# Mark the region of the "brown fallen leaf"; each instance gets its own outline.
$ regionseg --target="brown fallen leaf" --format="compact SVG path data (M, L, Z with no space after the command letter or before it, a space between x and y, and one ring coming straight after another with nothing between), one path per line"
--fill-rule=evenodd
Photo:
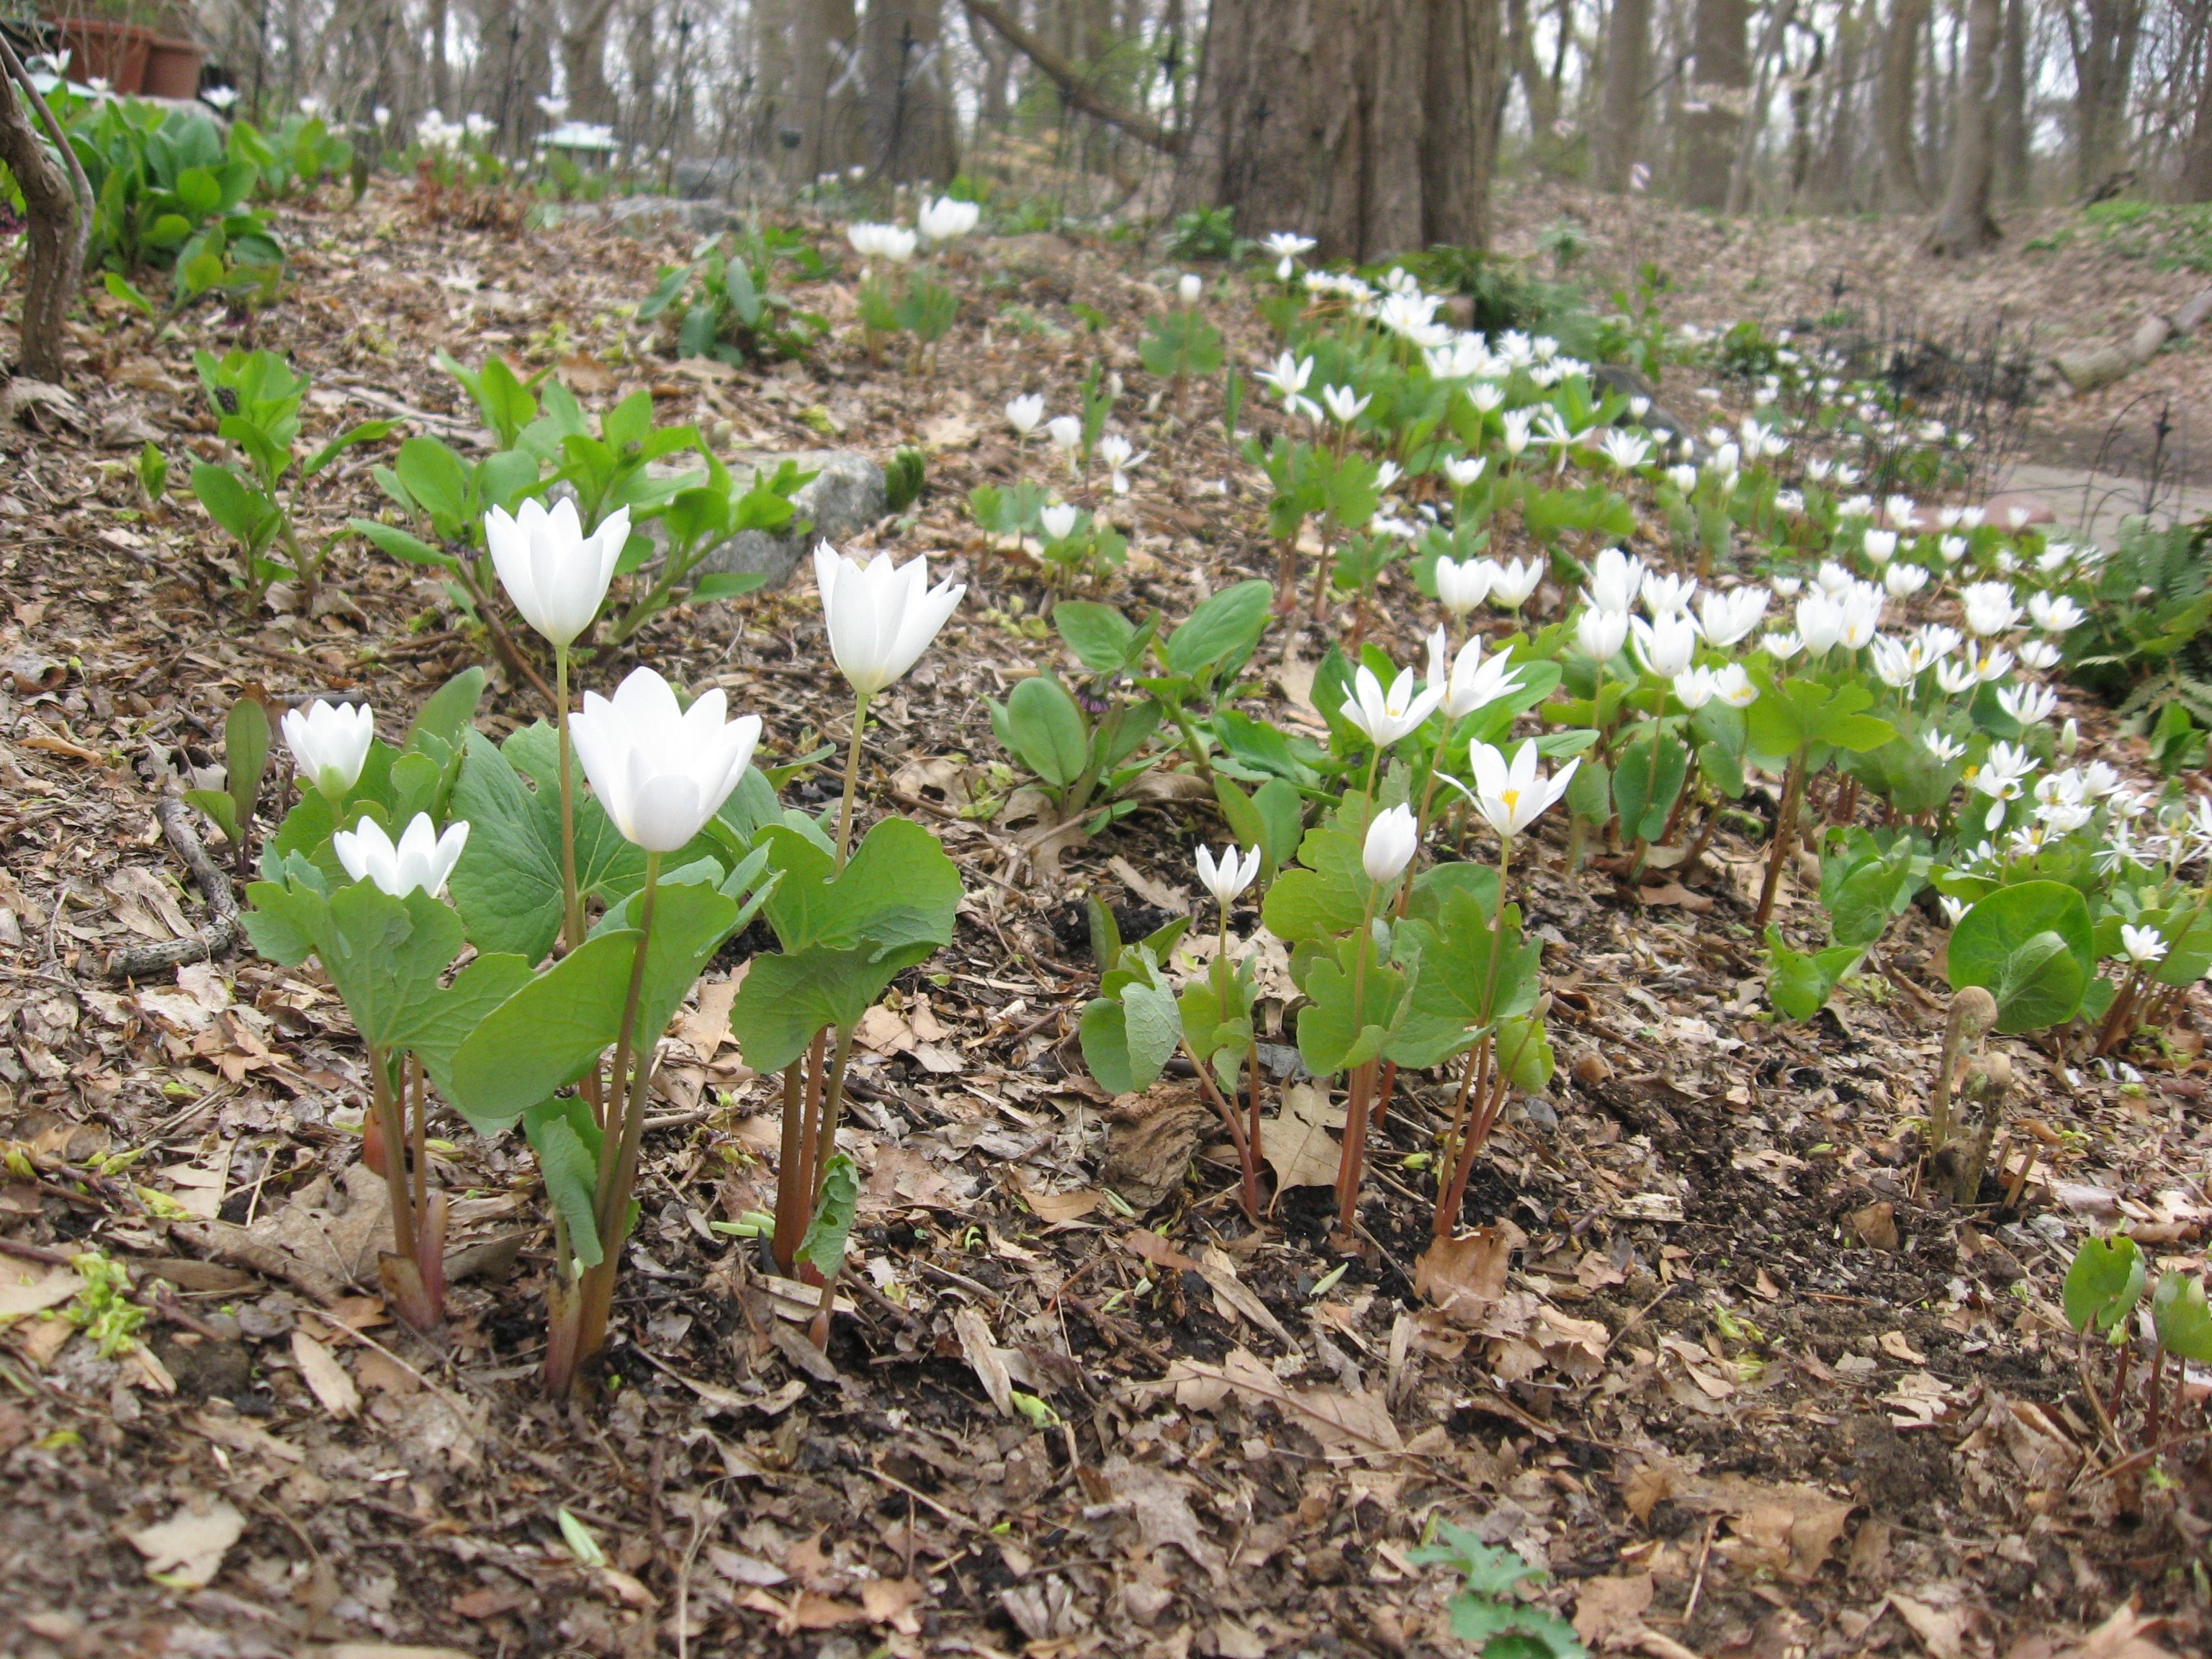
M915 1579L904 1577L896 1579L871 1579L860 1585L862 1609L872 1624L888 1624L902 1634L917 1635L923 1627L915 1611L927 1597L923 1586Z
M225 1554L243 1534L245 1522L241 1513L227 1501L216 1498L198 1510L190 1505L182 1506L167 1520L126 1534L128 1541L147 1559L147 1574L178 1588L198 1589L210 1583L220 1571Z
M1122 1235L1121 1243L1133 1253L1154 1265L1176 1272L1198 1271L1200 1263L1158 1234L1144 1229L1132 1229Z
M1139 1215L1154 1208L1181 1184L1206 1126L1218 1120L1189 1085L1162 1085L1149 1091L1128 1121L1116 1121L1109 1127L1109 1149L1097 1173L1100 1184L1116 1194Z
M84 1286L84 1281L70 1268L57 1266L42 1268L9 1260L0 1266L0 1319L13 1319L40 1312L71 1300Z
M2078 1645L2063 1650L2054 1659L2172 1659L2167 1650L2146 1638L2148 1634L2165 1631L2170 1621L2162 1618L2146 1618L2136 1612L2131 1601L2124 1602Z
M295 1328L291 1337L293 1359L316 1399L331 1415L341 1419L350 1418L359 1410L362 1396L352 1376L327 1346L303 1328Z
M995 1343L981 1313L974 1308L962 1308L953 1316L953 1328L964 1357L1001 1416L1012 1419L1018 1415L1012 1396L1012 1382L1006 1362Z
M1652 1603L1655 1586L1650 1573L1596 1578L1585 1581L1580 1591L1573 1619L1576 1634L1593 1650L1620 1644L1633 1637L1644 1628L1642 1616Z
M1899 1249L1899 1240L1893 1204L1885 1200L1876 1200L1848 1213L1845 1218L1847 1227L1854 1237L1871 1249L1893 1253Z
M1961 1659L1966 1621L1961 1613L1955 1609L1939 1609L1924 1602L1893 1592L1887 1599L1888 1607L1895 1613L1919 1640L1932 1659Z
M1472 1328L1482 1326L1505 1292L1508 1266L1512 1250L1523 1241L1519 1231L1507 1222L1476 1229L1455 1237L1435 1241L1416 1262L1416 1291L1455 1322Z
M1299 1187L1332 1186L1337 1179L1342 1149L1334 1131L1343 1127L1345 1110L1331 1107L1325 1087L1301 1081L1285 1086L1277 1115L1262 1122L1262 1152L1275 1176L1279 1193Z

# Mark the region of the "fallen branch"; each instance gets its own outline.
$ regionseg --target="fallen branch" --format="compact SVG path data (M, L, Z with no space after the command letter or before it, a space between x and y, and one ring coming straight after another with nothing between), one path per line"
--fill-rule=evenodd
M2127 342L2076 352L2061 352L2051 359L2052 366L2076 395L2087 395L2112 384L2146 365L2172 341L2190 337L2212 316L2212 289L2207 289L2179 308L2172 317L2153 313L2144 317Z
M120 949L109 957L106 975L112 980L126 980L155 973L166 973L184 963L219 959L234 949L240 938L237 903L230 879L211 860L192 824L188 809L179 796L165 793L155 804L155 816L168 842L186 866L209 904L211 918L193 934L171 942Z
M1076 65L1057 53L1026 29L995 0L964 0L969 17L986 22L1059 86L1069 106L1114 127L1166 154L1180 155L1186 146L1185 134L1168 130L1142 112L1127 108L1098 92Z
M210 1259L256 1272L268 1277L283 1279L324 1304L334 1304L350 1293L339 1281L278 1247L228 1224L169 1223L169 1236L198 1249Z

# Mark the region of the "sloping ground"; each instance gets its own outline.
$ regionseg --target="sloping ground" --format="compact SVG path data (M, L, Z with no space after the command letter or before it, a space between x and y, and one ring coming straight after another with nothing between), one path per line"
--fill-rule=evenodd
M1617 197L1553 185L1508 187L1498 201L1498 248L1526 258L1540 256L1545 232L1566 221L1583 226L1592 245L1582 263L1613 283L1649 260L1672 281L1668 313L1708 327L1753 318L1769 326L1814 330L1832 317L1844 335L1865 331L1880 339L1922 335L1956 350L1993 340L2039 356L2122 343L2149 313L2170 315L2212 284L2212 233L2173 222L2167 209L2139 222L2069 207L2003 214L2004 240L1984 253L1961 260L1936 260L1921 251L1931 222L1922 216L1733 220L1686 210L1640 196ZM2143 477L2161 453L2165 471L2212 483L2212 340L2201 330L2117 384L2083 398L2049 384L2030 413L2021 434L2020 458L2032 463ZM2175 428L2160 453L2154 428L2162 410Z
M1938 934L1909 915L1869 975L1803 1027L1767 1020L1747 901L1757 848L1722 834L1717 864L1643 906L1538 850L1524 903L1545 952L1560 1074L1502 1128L1476 1178L1474 1208L1524 1242L1487 1328L1455 1329L1413 1291L1427 1206L1414 1165L1449 1096L1427 1080L1404 1085L1378 1153L1361 1255L1331 1255L1326 1189L1294 1188L1254 1234L1184 1093L1112 1103L1081 1073L1073 1019L1092 984L1077 898L1095 891L1139 927L1191 902L1188 857L1212 817L1168 797L1040 875L1010 826L959 811L996 788L981 702L1039 656L1034 571L983 552L962 504L970 485L1023 475L997 408L1032 387L1063 410L1098 351L1130 381L1116 415L1151 450L1125 507L1136 551L1115 598L1181 615L1198 590L1273 567L1252 477L1223 447L1208 392L1187 427L1146 416L1129 316L1156 303L1153 275L1111 250L1028 238L963 255L963 314L933 380L872 371L842 338L805 367L728 375L658 360L624 311L650 289L657 250L575 228L509 241L418 223L406 198L379 189L356 213L290 216L301 288L252 330L315 374L318 430L375 410L471 426L431 350L550 362L597 402L640 384L728 447L933 446L929 494L873 540L965 569L969 603L886 707L866 801L925 815L943 832L969 887L957 943L870 1028L860 1085L866 1286L822 1358L747 1247L712 1227L761 1204L777 1102L722 1041L708 985L652 1133L607 1403L597 1416L551 1410L534 1390L546 1253L526 1152L450 1127L460 1244L477 1248L443 1351L390 1323L360 1275L380 1224L356 1162L361 1054L327 988L244 957L133 988L102 981L107 951L196 921L134 764L152 744L204 764L238 691L366 693L389 731L481 650L432 585L349 544L323 614L242 616L215 532L193 507L134 514L137 446L210 444L188 347L228 338L205 320L162 343L118 317L88 338L81 428L0 434L1 783L0 1132L35 1150L0 1183L0 1239L52 1253L96 1243L179 1287L143 1353L105 1359L65 1322L29 1317L0 1335L0 1640L25 1655L372 1653L392 1642L477 1654L1417 1654L1448 1652L1442 1578L1408 1557L1431 1518L1456 1519L1551 1567L1544 1596L1585 1632L1654 1655L2202 1651L2205 1467L2154 1484L2098 1443L2054 1301L2074 1239L2124 1220L2154 1253L2197 1266L2208 1205L2197 1010L2143 1085L2069 1073L2019 1042L2016 1146L2037 1160L2020 1208L1964 1218L1911 1185L1909 1140L1939 1041ZM636 657L768 718L767 754L795 756L843 727L813 597L802 591L670 614L637 638ZM315 493L320 527L378 504L362 461ZM1279 684L1325 641L1279 623L1262 647ZM177 1209L250 1227L259 1252L220 1251ZM0 1295L27 1306L49 1269L27 1257L0 1267ZM1044 1425L992 1404L1006 1371L1053 1408ZM1401 599L1379 633L1406 660L1425 618ZM495 726L539 711L494 666ZM605 1548L596 1567L562 1540L563 1508ZM823 283L801 301L849 320L850 290ZM1684 275L1719 263L1720 246L1668 253ZM1711 286L1685 297L1689 315L1728 314Z

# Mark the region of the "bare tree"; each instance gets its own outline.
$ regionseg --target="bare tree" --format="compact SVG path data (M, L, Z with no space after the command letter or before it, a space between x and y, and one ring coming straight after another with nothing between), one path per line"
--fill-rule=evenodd
M2142 0L2078 0L2060 9L2073 60L2076 86L2075 103L2077 185L2083 196L2094 196L2125 164L2124 134L2126 106L2141 32Z
M606 33L614 0L567 0L560 21L560 47L570 113L576 120L611 125L617 113L616 95L605 76Z
M2179 192L2186 201L2212 202L2212 4L2198 0L2194 34L2197 53L2196 99L2191 131L2184 150Z
M1883 38L1875 118L1882 191L1887 206L1915 209L1925 204L1925 191L1920 171L1917 125L1918 69L1922 38L1929 18L1929 0L1893 0Z
M2000 47L1996 96L1995 172L1996 197L2014 204L2027 199L2031 185L2031 135L2027 112L2030 79L2027 63L2030 27L2028 0L2005 0L2002 38Z
M1650 69L1650 0L1615 0L1603 35L1603 71L1592 168L1592 182L1601 188L1618 191L1626 188L1642 140Z
M1294 230L1318 238L1322 256L1371 258L1438 241L1480 246L1486 238L1501 83L1498 0L1212 0L1193 124L1177 192L1186 205L1229 204L1245 234Z
M1727 204L1741 125L1745 118L1750 78L1750 63L1747 50L1747 0L1697 0L1692 44L1694 72L1690 106L1686 106L1684 198L1692 206L1720 209Z
M49 125L52 120L10 43L0 36L0 63L7 73L0 86L0 160L13 174L24 202L28 246L25 292L19 334L18 370L26 378L57 383L65 380L66 318L82 276L84 247L79 200L71 180L32 125L28 104L38 104Z
M1978 252L1996 241L2001 234L1990 211L1996 161L1997 64L2002 33L2002 0L1967 0L1959 89L1954 105L1948 180L1937 222L1927 244L1930 252L1955 258Z
M861 22L861 57L865 80L863 129L866 161L878 174L895 180L949 182L957 170L957 137L951 78L953 64L944 50L940 0L871 0Z

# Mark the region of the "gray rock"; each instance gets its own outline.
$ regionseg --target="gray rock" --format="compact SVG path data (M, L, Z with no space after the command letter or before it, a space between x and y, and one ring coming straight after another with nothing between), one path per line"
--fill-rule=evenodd
M599 218L616 228L637 235L667 229L683 230L704 237L740 229L744 220L735 209L722 202L641 195L595 204L573 204L562 208L562 217L577 219Z
M734 483L749 487L751 477L770 473L786 459L817 475L793 495L799 516L811 522L805 535L775 535L748 530L708 553L701 568L708 572L765 572L771 587L781 586L817 539L838 543L876 524L888 511L885 475L881 466L872 458L854 452L803 451L787 455L745 455L730 462Z

